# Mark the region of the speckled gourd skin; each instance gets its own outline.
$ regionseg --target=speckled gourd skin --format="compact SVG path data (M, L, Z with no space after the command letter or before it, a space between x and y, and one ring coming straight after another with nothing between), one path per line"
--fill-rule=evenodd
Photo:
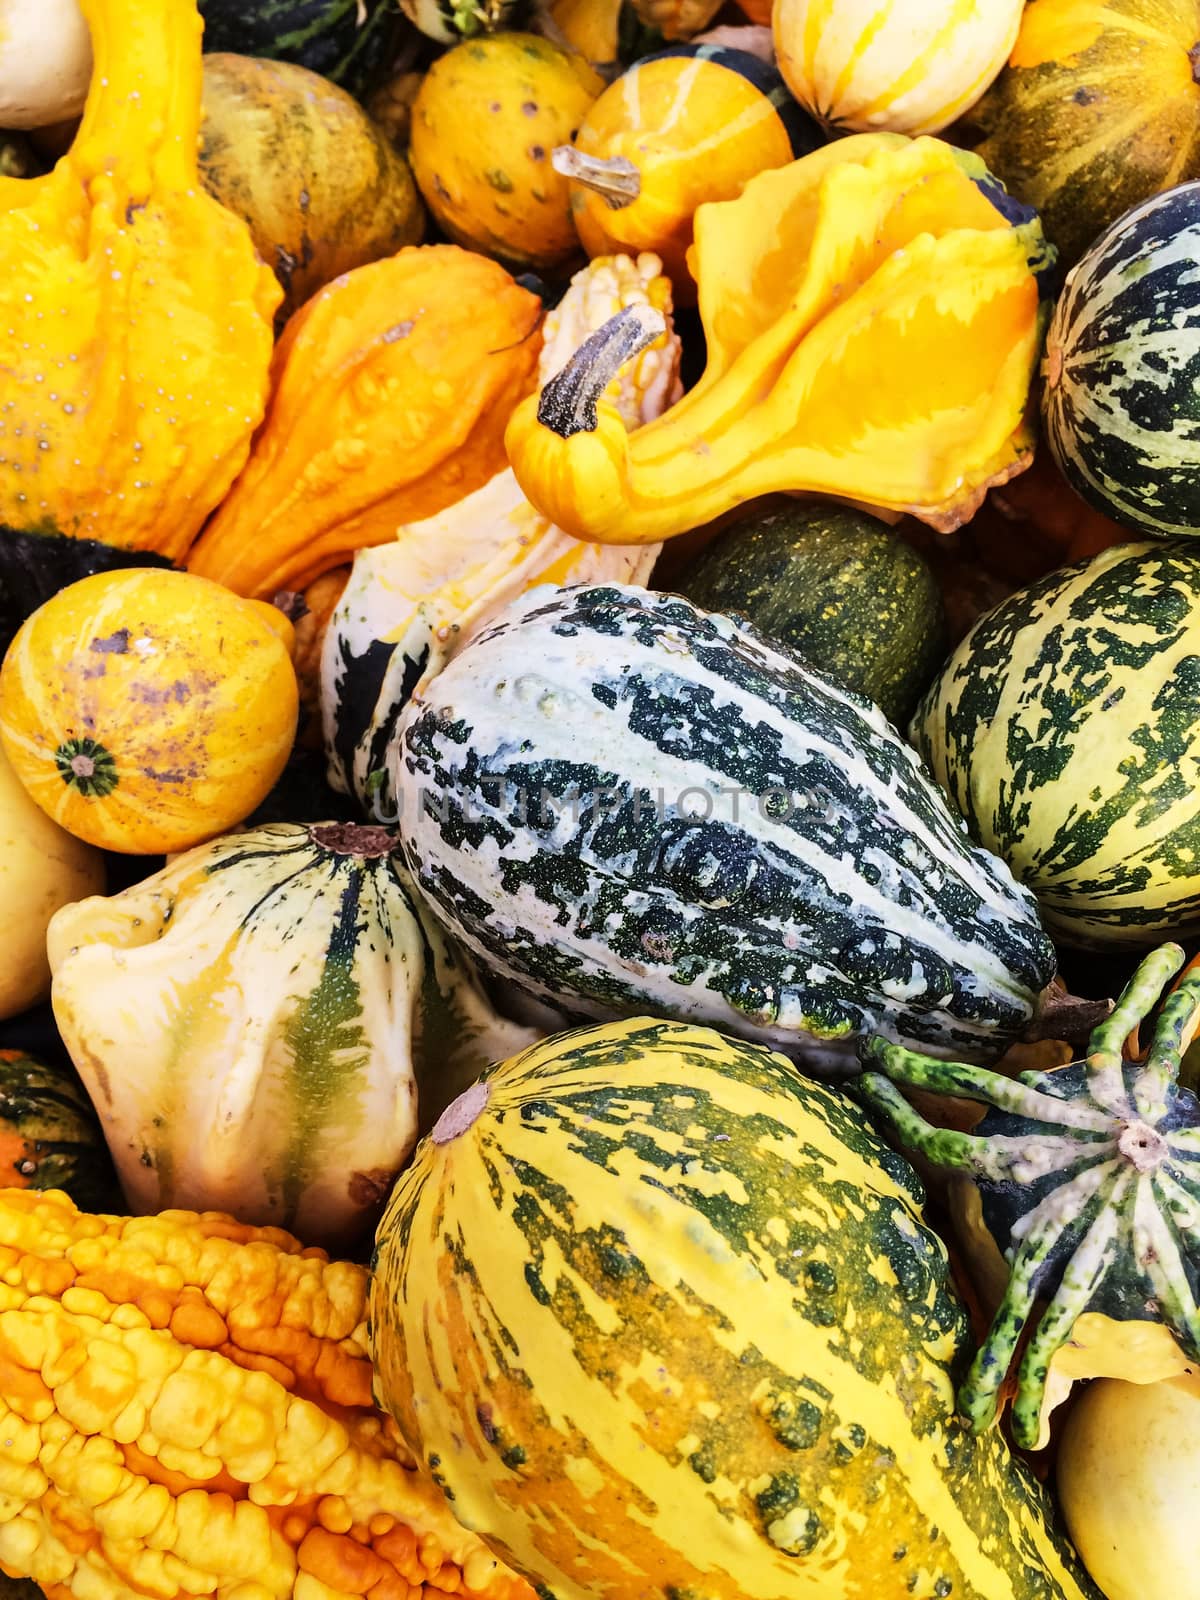
M702 1028L641 1018L560 1035L495 1068L446 1115L397 1186L379 1234L369 1323L378 1392L413 1451L440 1482L457 1517L554 1600L800 1600L1080 1600L1095 1593L1052 1528L1049 1502L995 1433L976 1441L953 1416L953 1382L970 1350L965 1314L947 1284L945 1248L920 1217L921 1189L911 1168L877 1138L859 1109L835 1091L800 1077L783 1057Z

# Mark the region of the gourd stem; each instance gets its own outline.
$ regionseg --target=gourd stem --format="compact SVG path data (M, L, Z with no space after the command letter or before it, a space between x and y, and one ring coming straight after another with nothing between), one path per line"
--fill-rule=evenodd
M623 365L666 333L666 321L660 313L648 305L631 305L618 312L578 347L564 367L542 387L536 419L564 440L580 432L595 432L598 426L597 402Z
M1155 1027L1152 1042L1144 1065L1135 1077L1132 1088L1133 1102L1139 1116L1149 1122L1158 1122L1165 1115L1170 1088L1177 1079L1184 1049L1200 1013L1200 971L1188 974L1165 1001Z
M320 848L337 855L377 858L391 855L397 848L397 835L389 828L377 825L332 822L312 825L308 829L310 838Z
M1191 66L1193 81L1200 85L1200 41L1189 49L1188 55Z
M555 147L550 158L555 172L598 193L612 210L620 210L635 202L641 194L641 178L639 169L625 157L600 158L585 153L568 144Z

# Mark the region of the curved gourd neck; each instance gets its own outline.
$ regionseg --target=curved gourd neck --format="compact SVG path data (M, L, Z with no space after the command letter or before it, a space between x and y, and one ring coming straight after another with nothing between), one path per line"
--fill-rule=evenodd
M93 72L82 119L72 145L49 175L34 180L0 179L0 210L29 205L36 193L68 177L86 187L92 205L107 199L130 207L145 201L156 188L187 189L197 181L202 89L201 20L194 0L79 0L92 40Z

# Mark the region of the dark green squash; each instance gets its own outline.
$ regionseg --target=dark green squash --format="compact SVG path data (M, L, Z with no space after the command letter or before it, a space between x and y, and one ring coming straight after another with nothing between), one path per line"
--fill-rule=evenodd
M88 1097L72 1070L45 1065L20 1049L0 1049L0 1186L34 1189L64 1189L83 1210L121 1212L125 1211L105 1141Z
M205 24L204 47L205 52L230 52L291 62L327 77L361 99L382 81L393 61L405 23L394 0L325 0L197 0Z
M673 586L704 609L741 615L765 638L800 657L832 681L878 703L892 722L902 727L946 652L946 632L940 588L925 560L879 519L844 505L796 503L735 524L710 545Z

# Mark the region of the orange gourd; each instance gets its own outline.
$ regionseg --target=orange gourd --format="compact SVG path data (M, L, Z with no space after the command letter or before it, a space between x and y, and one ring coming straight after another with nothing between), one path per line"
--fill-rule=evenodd
M248 596L269 598L281 590L300 590L365 547L391 540L401 524L435 514L505 469L503 430L514 405L535 386L542 302L489 259L448 244L410 248L345 275L318 293L290 320L276 349L270 405L245 470L188 558L188 569Z

